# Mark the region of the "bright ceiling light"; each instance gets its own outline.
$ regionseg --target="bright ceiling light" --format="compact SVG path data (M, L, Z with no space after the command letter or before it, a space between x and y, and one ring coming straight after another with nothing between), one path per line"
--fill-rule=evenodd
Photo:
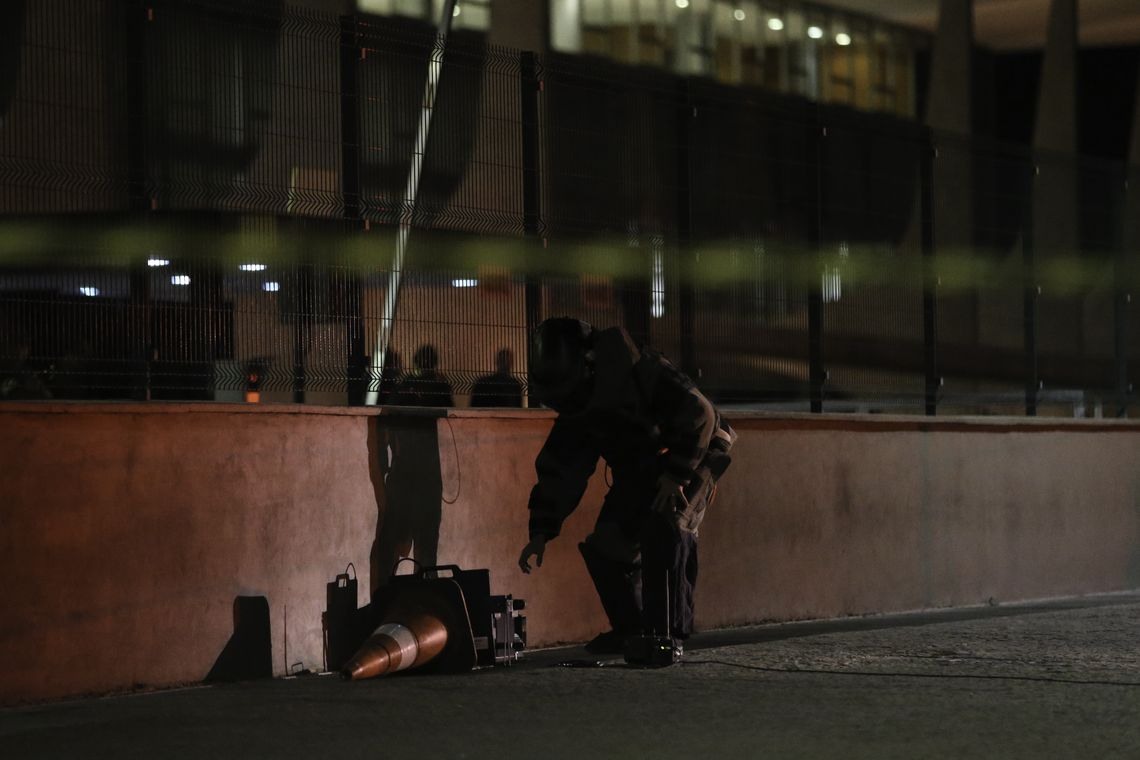
M813 39L822 39L824 33L821 27L815 26L810 26L807 31L808 36Z
M239 270L250 272L263 271L267 269L267 265L263 264L249 263L251 264L243 264L239 265Z
M745 11L738 8L733 11L733 17L738 21L744 21L746 17Z
M171 278L171 284L177 286L187 286L190 284L191 280L190 276L186 275L173 275Z
M478 285L478 281L474 279L454 279L452 282L453 287L460 288L470 287L474 287Z
M163 267L169 265L170 261L166 259L154 257L150 257L152 258L148 258L147 263L148 267Z
M280 286L279 282L273 281L267 281L262 285L263 290L267 292L277 292L280 290Z
M681 9L685 9L689 7L689 0L675 0L675 4L677 8Z
M780 18L773 17L768 20L767 25L770 30L775 31L781 31L784 27L784 23Z
M91 297L98 296L100 292L99 288L92 286L80 286L79 291L82 295Z
M848 34L844 33L838 33L835 38L836 43L841 46L847 46L851 44L851 38Z

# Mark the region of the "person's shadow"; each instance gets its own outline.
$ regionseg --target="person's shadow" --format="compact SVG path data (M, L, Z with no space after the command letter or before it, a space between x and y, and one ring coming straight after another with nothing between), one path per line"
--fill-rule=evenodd
M387 582L400 558L412 557L423 567L436 566L441 515L442 477L439 449L437 420L452 403L450 383L438 370L438 355L433 346L426 345L417 350L414 360L414 373L402 379L393 390L389 404L400 405L442 407L439 415L419 413L378 417L370 428L368 440L370 472L378 508L376 535L370 555L371 592Z
M378 508L376 534L370 555L370 574L372 591L386 583L400 558L412 557L424 567L436 566L441 514L442 480L436 417L377 417L369 433L370 470Z

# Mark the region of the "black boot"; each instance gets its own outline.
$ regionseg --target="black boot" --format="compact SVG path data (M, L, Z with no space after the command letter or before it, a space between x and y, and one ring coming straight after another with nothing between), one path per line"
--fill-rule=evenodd
M614 629L600 634L587 643L584 648L588 653L599 655L606 655L621 654L624 650L624 645L627 635Z

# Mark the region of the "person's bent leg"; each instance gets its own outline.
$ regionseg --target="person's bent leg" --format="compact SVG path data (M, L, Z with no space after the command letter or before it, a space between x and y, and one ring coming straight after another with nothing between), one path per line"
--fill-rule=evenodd
M623 638L640 632L641 610L639 582L638 547L625 539L619 527L614 523L600 522L595 526L595 530L578 546L611 626L614 651L619 651Z

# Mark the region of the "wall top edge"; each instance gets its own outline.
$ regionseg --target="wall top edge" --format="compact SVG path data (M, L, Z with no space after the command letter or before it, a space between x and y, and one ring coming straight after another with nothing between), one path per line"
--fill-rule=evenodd
M737 428L748 430L776 430L894 432L972 432L989 433L1012 432L1140 432L1140 420L1126 419L1051 418L1006 416L960 416L930 417L872 414L815 414L803 412L783 412L732 410L724 414ZM152 415L175 414L259 414L370 417L421 417L459 419L553 419L555 413L544 409L448 409L417 407L343 407L280 403L254 404L204 402L86 402L31 401L0 403L0 416L10 415L107 414Z

